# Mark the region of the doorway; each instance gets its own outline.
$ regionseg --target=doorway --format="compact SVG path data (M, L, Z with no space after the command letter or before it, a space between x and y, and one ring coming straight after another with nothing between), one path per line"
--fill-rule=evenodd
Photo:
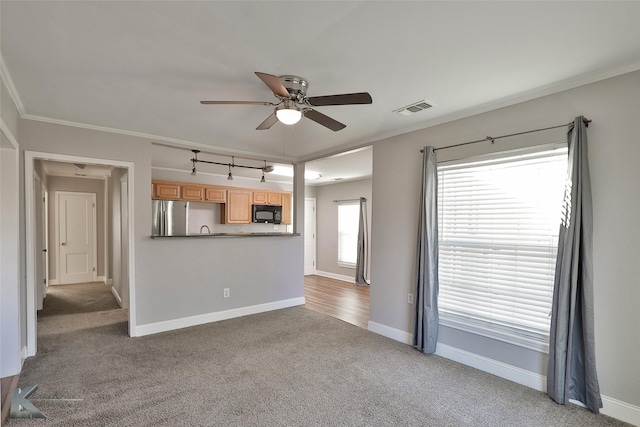
M26 229L26 277L27 281L26 292L26 335L27 341L26 356L35 356L37 349L37 317L38 299L37 266L42 255L42 250L38 251L37 229L43 227L38 227L36 213L41 195L33 185L25 185ZM133 163L107 159L101 159L40 152L25 151L25 181L29 183L34 174L36 161L49 161L76 165L91 165L113 167L123 171L128 177L126 218L134 218ZM132 229L128 227L122 238L127 242L128 252L126 275L128 287L126 291L129 302L129 307L127 311L128 323L128 332L130 336L136 336L135 311L135 288L134 241ZM97 253L94 249L93 253L70 253L61 252L60 260L66 257L66 262L70 272L83 272L81 267L90 264L90 268L84 268L84 273L91 273L91 279L82 281L94 281L97 272L93 270ZM65 201L80 204L87 207L90 202L94 211L93 201L81 200ZM85 216L75 213L75 220L67 219L67 223L75 221L89 221ZM112 266L121 263L121 258L114 258ZM86 229L83 237L86 243L90 234ZM60 239L58 247L63 247L60 243L68 243ZM120 191L120 182L118 178L116 182ZM63 237L70 237L68 233L63 233ZM90 263L85 260L94 258ZM50 267L55 268L56 263ZM89 209L84 209L86 214ZM70 279L73 284L75 279ZM97 229L93 224L93 230ZM73 235L74 239L79 236Z

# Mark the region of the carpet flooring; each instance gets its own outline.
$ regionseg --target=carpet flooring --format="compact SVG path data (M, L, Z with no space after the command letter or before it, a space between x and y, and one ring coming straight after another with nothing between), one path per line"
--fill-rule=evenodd
M6 426L325 426L622 426L626 424L572 405L568 407L557 405L542 393L437 356L425 356L410 347L341 321L301 307L280 310L139 338L128 338L126 314L117 306L106 285L94 284L52 286L38 319L38 354L26 361L20 379L20 386L38 384L39 388L30 400L49 417L45 420L10 419Z

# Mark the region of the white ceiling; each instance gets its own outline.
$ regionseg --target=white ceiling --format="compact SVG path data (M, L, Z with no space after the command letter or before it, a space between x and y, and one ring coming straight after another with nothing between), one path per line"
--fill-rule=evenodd
M260 1L256 2L123 2L1 1L1 47L5 78L18 94L22 117L106 128L147 135L162 143L181 143L221 153L242 153L255 158L304 160L360 146L382 138L411 131L640 68L640 2L399 2L395 1L291 2ZM269 89L254 75L254 71L304 76L309 82L309 96L365 91L372 95L373 105L317 107L319 111L348 125L337 133L306 119L289 128L279 123L267 131L254 130L272 111L266 106L203 106L200 99L275 101ZM407 117L391 111L425 98L436 107Z

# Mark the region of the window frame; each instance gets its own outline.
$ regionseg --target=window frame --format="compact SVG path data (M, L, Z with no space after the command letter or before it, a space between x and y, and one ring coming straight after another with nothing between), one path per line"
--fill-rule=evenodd
M519 328L493 324L487 321L483 321L441 311L438 316L440 325L463 331L543 353L549 353L549 335L532 334ZM488 154L443 161L437 163L437 168L454 165L475 162L490 161L513 156L517 156L555 150L567 151L567 144L563 142L533 146L521 149L499 151ZM560 226L560 207L559 205L558 230ZM438 206L442 202L438 196ZM439 230L439 244L441 242L440 238L441 230ZM553 295L553 284L550 291ZM559 186L564 187L563 181ZM441 223L439 218L439 229Z
M360 207L359 201L343 201L339 202L338 201L337 214L337 266L344 268L355 269L357 261L357 243L359 223ZM356 258L353 263L341 259L341 249L342 241L341 236L342 236L340 224L341 223L340 218L340 206L355 206L358 212L356 217L355 238L355 251ZM355 233L350 233L348 234L352 235Z

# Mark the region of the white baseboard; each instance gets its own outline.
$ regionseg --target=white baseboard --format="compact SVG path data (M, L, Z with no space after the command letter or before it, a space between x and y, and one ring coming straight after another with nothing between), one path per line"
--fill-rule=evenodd
M21 350L21 369L24 364L25 359L29 356L28 355L27 346L23 346Z
M122 300L122 299L115 288L115 287L111 286L111 291L116 300L118 304L121 308L123 307Z
M546 376L532 372L463 350L438 342L436 351L437 355L474 368L481 370L542 392L546 394ZM631 424L640 426L640 407L606 396L602 394L603 408L599 411L603 414ZM412 344L412 334L389 326L370 321L368 321L368 330L381 335L408 345ZM580 402L570 401L572 403L583 406Z
M457 362L492 374L526 386L542 392L546 392L546 376L545 376L510 365L482 356L444 344L438 342L436 350L436 354L440 356Z
M57 285L59 284L58 279L49 279L48 284L51 285Z
M113 280L110 278L111 279L107 279L106 283L107 285L111 285L113 284Z
M335 279L351 283L355 283L355 277L343 275L338 274L324 271L316 270L315 273L316 275Z
M600 412L603 414L628 423L633 425L640 426L640 407L603 395L602 394L603 407Z
M305 297L300 297L251 306L199 315L177 319L136 326L134 336L143 336L163 332L219 321L230 319L243 316L261 313L305 304Z
M392 339L403 343L408 345L412 345L413 337L411 333L395 328L375 322L369 320L368 325L368 330L378 334Z
M105 276L97 276L97 281L100 281L104 283L105 285L107 281L107 280Z

